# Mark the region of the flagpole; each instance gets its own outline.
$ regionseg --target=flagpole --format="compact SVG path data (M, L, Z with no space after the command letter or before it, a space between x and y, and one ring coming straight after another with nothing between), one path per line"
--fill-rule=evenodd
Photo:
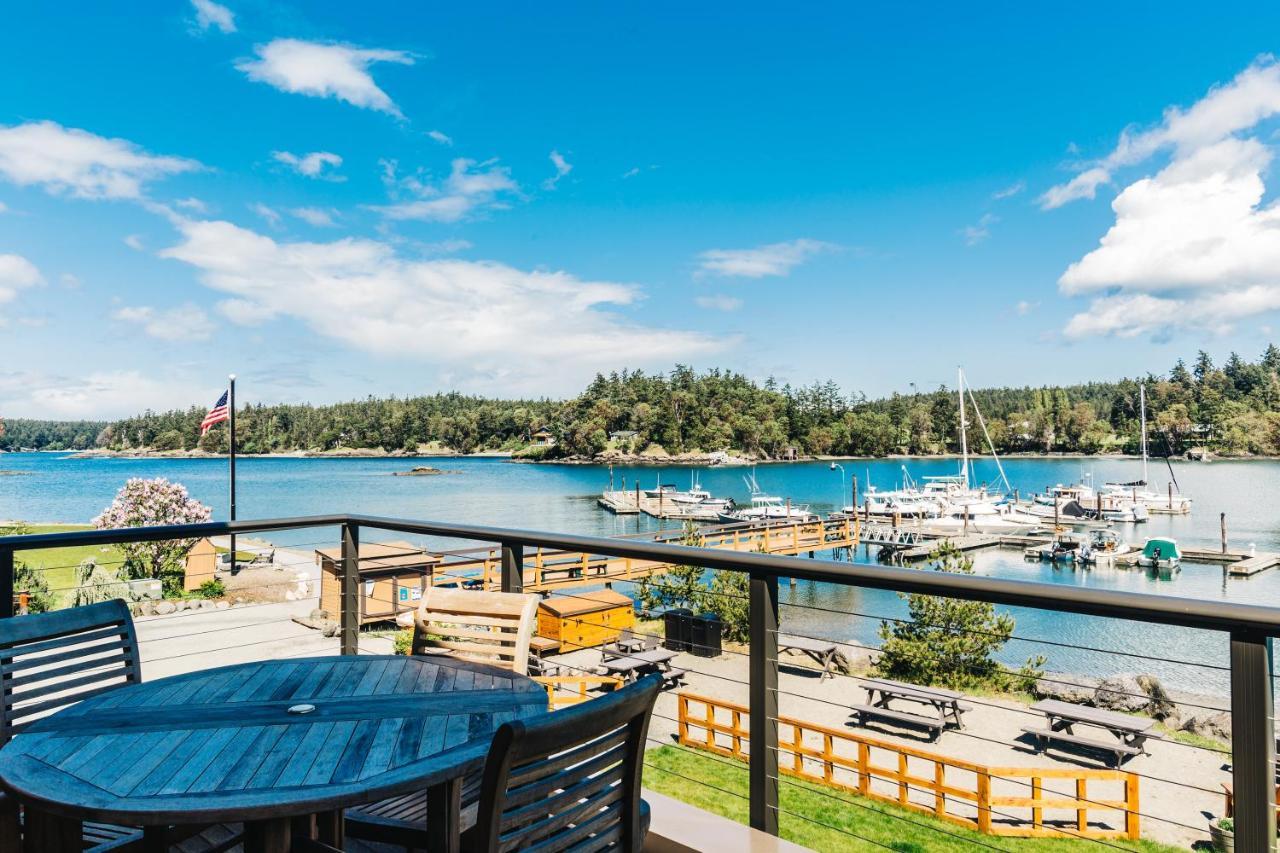
M229 393L228 398L229 410L229 513L231 522L236 520L236 445L235 422L236 413L235 398L235 374L230 374L229 379ZM236 573L236 560L237 556L236 537L233 532L230 536L230 565L232 574Z

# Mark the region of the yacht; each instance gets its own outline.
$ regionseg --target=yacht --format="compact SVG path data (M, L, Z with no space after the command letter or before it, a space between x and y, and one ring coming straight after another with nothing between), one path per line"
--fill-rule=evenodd
M987 534L1028 533L1042 526L1044 519L1007 504L1000 504L990 500L953 504L948 507L939 518L929 520L925 525L926 529L948 533L965 532Z
M766 494L759 488L754 475L744 478L751 494L750 505L728 509L718 514L719 521L726 523L759 522L780 521L809 522L818 520L818 516L810 511L807 505L789 505L783 498Z
M684 491L670 491L665 493L665 498L675 504L707 510L727 511L733 508L734 504L732 499L727 498L721 499L713 497L711 493L700 486L696 474L692 474L690 490Z

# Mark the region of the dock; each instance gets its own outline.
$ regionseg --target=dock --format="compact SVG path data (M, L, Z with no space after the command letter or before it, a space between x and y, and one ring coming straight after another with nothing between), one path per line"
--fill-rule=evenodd
M597 500L597 504L612 513L621 515L642 513L658 519L692 520L699 521L717 521L719 516L717 511L700 507L696 504L679 503L668 499L664 496L650 497L639 491L606 490Z
M847 519L722 525L703 528L691 536L683 530L642 535L645 540L723 550L791 556L855 549L859 540L859 521ZM522 554L523 583L525 592L541 592L591 586L602 586L615 582L633 582L666 572L672 564L653 561L538 548ZM499 590L501 586L501 555L497 547L443 553L431 577L432 585L464 585L486 590Z

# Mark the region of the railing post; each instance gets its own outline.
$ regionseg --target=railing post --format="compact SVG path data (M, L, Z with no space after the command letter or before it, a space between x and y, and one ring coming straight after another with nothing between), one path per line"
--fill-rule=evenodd
M501 592L509 592L522 593L524 589L523 580L523 549L520 543L503 542L501 546L502 557L501 564Z
M0 549L0 618L10 617L14 616L14 584L15 564L14 551L10 549Z
M751 747L749 758L750 824L754 828L775 836L779 833L778 684L778 581L776 577L753 574L750 579L750 627L749 740Z
M1250 851L1275 851L1275 740L1272 683L1272 639L1255 632L1234 632L1230 639L1232 748L1234 803L1234 830L1238 849Z
M342 547L340 649L342 655L358 655L358 643L360 622L359 579L359 562L358 558L359 538L358 526L350 522L342 524Z

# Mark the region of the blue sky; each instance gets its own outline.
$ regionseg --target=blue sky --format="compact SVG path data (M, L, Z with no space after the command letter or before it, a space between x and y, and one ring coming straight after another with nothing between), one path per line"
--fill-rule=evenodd
M282 4L172 0L130 6L9 7L0 43L0 415L41 417L114 416L150 407L209 403L229 370L240 374L242 399L321 401L453 389L489 394L569 395L600 369L720 366L800 384L828 378L871 395L949 382L961 363L976 384L1042 384L1165 371L1182 354L1262 351L1280 310L1280 233L1269 187L1280 107L1280 69L1272 59L1280 8L1260 4L1213 12L1198 4L1083 5L1057 15L1017 5L810 6L801 14L772 5L566 4L553 11L533 5Z

